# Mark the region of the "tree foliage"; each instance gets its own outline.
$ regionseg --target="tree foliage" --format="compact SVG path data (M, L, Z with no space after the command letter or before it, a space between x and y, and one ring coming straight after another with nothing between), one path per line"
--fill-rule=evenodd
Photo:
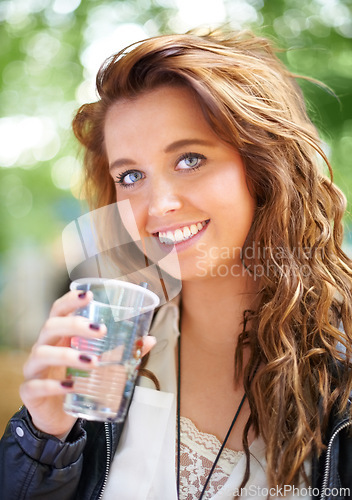
M139 37L184 30L196 25L197 19L181 19L182 0L128 0L13 0L0 2L0 65L2 73L0 89L0 252L7 252L27 241L44 243L58 236L65 224L77 216L80 210L79 194L73 185L79 174L79 164L76 158L76 147L70 131L70 123L73 112L87 95L92 95L92 60L99 52L100 40L105 40L111 53L119 49L122 36L132 42ZM249 27L272 38L277 45L285 49L280 56L294 72L319 79L332 89L333 93L311 83L302 82L312 119L320 130L335 169L335 179L349 198L352 191L352 178L349 167L352 154L352 0L220 0L209 1L215 12L224 11L224 21L236 28ZM205 3L193 1L200 14L205 9ZM207 24L212 25L211 17Z

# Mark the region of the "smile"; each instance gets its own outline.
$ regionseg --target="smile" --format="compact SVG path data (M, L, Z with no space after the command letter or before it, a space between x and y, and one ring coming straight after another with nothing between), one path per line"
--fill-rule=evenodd
M166 245L171 245L179 243L190 239L200 232L204 227L208 224L209 220L204 221L192 224L189 226L184 226L173 231L161 232L157 233L160 242Z

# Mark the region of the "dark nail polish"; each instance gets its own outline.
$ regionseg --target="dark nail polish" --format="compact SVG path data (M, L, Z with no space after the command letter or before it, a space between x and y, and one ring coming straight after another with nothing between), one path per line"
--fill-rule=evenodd
M84 291L84 292L79 293L78 297L82 299L84 299L86 297L87 293L87 292Z
M95 330L96 330L96 331L100 329L100 325L95 323L91 323L89 326L90 329Z
M65 388L72 388L74 384L74 381L72 380L63 380L65 381L61 381L61 385Z
M90 363L92 360L93 359L89 356L84 354L82 354L79 356L79 360L86 363Z

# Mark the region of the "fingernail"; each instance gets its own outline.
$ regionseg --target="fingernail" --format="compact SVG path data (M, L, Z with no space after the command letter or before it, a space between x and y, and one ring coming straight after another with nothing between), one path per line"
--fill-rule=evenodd
M61 381L61 385L66 388L72 388L74 384L74 381L72 380L63 380L65 381Z
M141 347L139 348L143 347L143 339L141 338L139 339L137 339L136 342L136 347Z
M100 329L100 325L95 323L91 323L89 326L90 329L95 330L96 330L96 331Z
M86 291L79 293L78 297L82 299L84 299L86 297L87 293Z
M79 360L86 363L90 363L92 360L93 359L89 356L84 354L82 354L79 356Z

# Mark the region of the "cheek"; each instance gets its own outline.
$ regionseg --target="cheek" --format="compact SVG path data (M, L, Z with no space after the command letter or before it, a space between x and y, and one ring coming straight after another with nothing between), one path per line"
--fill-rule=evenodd
M245 186L245 188L236 194L234 192L234 199L235 199L233 208L234 218L234 223L245 239L253 222L255 210L255 201L249 192Z
M241 191L238 197L238 210L239 216L243 218L244 221L252 223L254 215L256 205L255 200L250 193L246 187L245 188L243 188L247 191Z
M219 227L227 229L230 233L234 230L233 236L235 239L236 246L242 246L247 236L253 222L256 204L248 188L245 178L237 175L233 175L228 177L226 182L218 182L214 184L213 191L211 195L212 199L218 201L214 207L214 212L213 216L217 215L217 220L221 221Z
M132 241L137 241L141 239L145 232L145 228L147 216L147 210L136 200L131 199L126 196L124 199L118 198L117 204L122 224L131 237Z
M247 184L246 178L242 169L230 166L230 168L224 169L222 175L214 176L212 182L208 184L208 189L211 194L211 199L217 200L218 204L229 213L234 211L243 215L248 213L248 216L253 216L255 205L255 200L252 195Z
M124 228L128 233L133 241L139 240L140 238L138 219L130 201L127 197L126 199L117 201L117 206L120 218L121 223Z

